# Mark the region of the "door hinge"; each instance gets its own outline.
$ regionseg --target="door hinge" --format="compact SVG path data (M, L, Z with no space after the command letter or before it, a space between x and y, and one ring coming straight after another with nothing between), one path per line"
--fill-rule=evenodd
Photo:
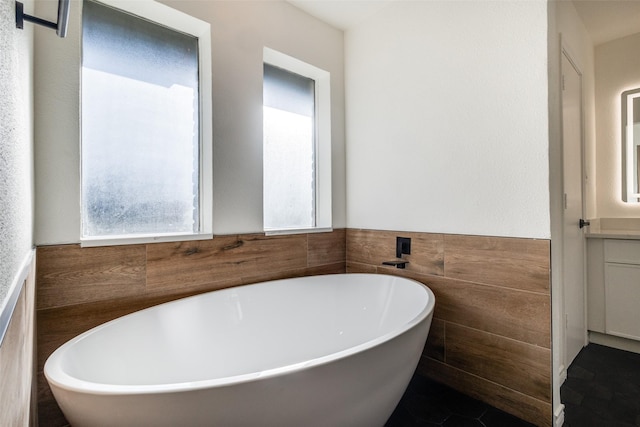
M565 89L565 75L562 75L562 81L561 83L563 92Z
M567 208L568 203L567 200L567 193L564 193L563 200L564 209L566 210Z

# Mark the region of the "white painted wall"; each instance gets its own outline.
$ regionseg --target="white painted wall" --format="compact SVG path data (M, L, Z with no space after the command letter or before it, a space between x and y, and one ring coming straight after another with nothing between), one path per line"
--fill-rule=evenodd
M212 28L213 116L214 159L213 228L214 234L262 232L262 65L263 45L277 50L330 72L332 87L332 114L333 224L337 229L346 225L344 138L344 90L343 33L283 1L202 1L162 0L166 4L210 23ZM74 243L79 241L80 224L79 193L79 37L80 8L78 0L72 0L69 34L63 46L48 38L36 38L39 70L36 76L38 121L36 125L36 244ZM37 5L43 14L53 7L52 2L43 2Z
M547 72L547 3L543 1L515 2L491 1L432 1L426 2L396 1L345 34L347 106L347 227L539 238L550 238Z
M593 218L597 216L597 204L596 185L597 179L596 156L596 125L595 92L594 51L591 39L572 2L561 2L553 2L558 14L558 31L561 35L561 42L582 73L584 110L584 131L585 167L584 171L586 179L585 186L585 218ZM580 162L579 152L572 161Z
M622 160L621 141L621 93L626 90L640 88L640 34L636 34L599 45L595 49L595 91L597 126L597 216L603 218L635 218L640 217L640 203L626 203L622 201L622 179L621 164Z
M33 243L33 182L32 177L33 149L33 25L26 22L24 30L15 29L15 5L13 1L1 1L0 6L0 180L0 313L5 305L9 291L21 272L21 268L26 259L30 256ZM33 1L25 1L25 13L33 13Z
M80 53L79 8L80 1L72 0L69 26L66 39L54 37L44 31L37 31L35 35L35 59L36 67L34 72L35 102L35 139L34 146L35 190L35 218L34 231L36 244L45 243L70 243L79 242L80 224L80 198L79 105L79 57ZM49 1L38 1L36 5L36 16L56 18L57 2Z

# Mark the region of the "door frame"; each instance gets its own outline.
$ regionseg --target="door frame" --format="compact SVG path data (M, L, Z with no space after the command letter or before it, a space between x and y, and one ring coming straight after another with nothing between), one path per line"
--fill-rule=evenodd
M580 178L581 218L585 218L586 207L585 146L585 110L584 87L584 79L581 65L576 60L576 55L572 54L571 50L561 37L560 60L560 78L564 80L562 61L563 57L567 59L580 78L580 158ZM562 237L563 243L562 282L562 316L560 320L562 324L561 331L561 353L559 371L561 385L566 378L567 372L567 339L566 330L567 316L565 292L566 286L564 280L567 264L564 256L565 236L565 210L563 205L562 214ZM583 337L583 345L588 345L587 304L587 296L586 239L582 233L583 243L582 247L581 262L583 282L583 322L584 326ZM560 130L562 165L562 172L561 176L563 196L564 200L565 185L564 174L565 166L564 145L564 119L563 115L564 95L563 81L561 81L560 91L561 111Z

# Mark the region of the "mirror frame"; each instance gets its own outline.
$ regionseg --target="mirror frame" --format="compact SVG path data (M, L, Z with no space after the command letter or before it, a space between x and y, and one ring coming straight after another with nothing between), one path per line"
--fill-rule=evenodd
M640 173L637 169L640 164L640 152L634 152L633 145L634 138L634 111L633 104L635 99L640 97L640 88L622 92L621 99L621 121L622 125L621 132L622 147L621 145L622 160L621 164L622 168L622 198L624 202L631 203L636 203L640 202ZM635 114L640 116L640 110Z

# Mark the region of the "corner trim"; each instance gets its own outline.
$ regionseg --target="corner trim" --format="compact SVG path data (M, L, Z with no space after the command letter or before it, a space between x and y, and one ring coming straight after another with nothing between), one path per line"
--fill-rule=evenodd
M564 411L565 405L560 403L554 412L554 426L557 427L562 427L564 423L565 416Z
M31 249L27 254L10 287L7 296L0 306L0 346L1 346L13 314L19 296L23 288L25 282L31 270L31 266L35 256L35 249Z

